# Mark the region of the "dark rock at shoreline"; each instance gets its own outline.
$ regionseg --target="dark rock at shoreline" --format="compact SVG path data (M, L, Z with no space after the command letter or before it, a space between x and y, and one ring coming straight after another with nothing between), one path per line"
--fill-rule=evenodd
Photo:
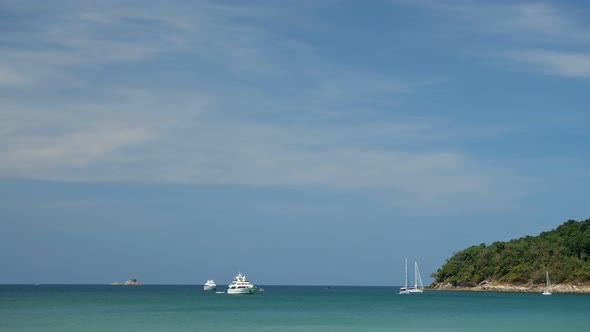
M449 283L434 283L428 286L427 289L446 291L462 291L485 292L514 292L541 293L545 288L545 284L537 284L527 283L529 284L516 285L485 280L476 286L463 286L453 285ZM590 283L581 283L569 284L565 283L561 284L552 285L552 292L556 293L590 294Z

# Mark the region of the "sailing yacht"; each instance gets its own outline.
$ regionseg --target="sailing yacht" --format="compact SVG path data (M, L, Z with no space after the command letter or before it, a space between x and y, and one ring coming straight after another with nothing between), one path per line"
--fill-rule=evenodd
M414 282L414 287L409 289L410 293L422 293L424 287L421 278L419 270L417 261L415 261L414 272L414 278L415 284Z
M406 257L405 264L405 286L400 288L400 290L399 294L409 294L411 293L408 287L408 278L407 263L407 259Z
M407 259L406 257L405 268L406 266L405 277L405 286L401 287L400 290L400 294L421 293L423 292L424 287L421 278L418 266L417 261L415 261L414 268L414 286L412 287L408 287L408 276Z
M542 293L542 295L552 295L551 289L551 285L548 273L548 271L546 271L546 287L545 289Z

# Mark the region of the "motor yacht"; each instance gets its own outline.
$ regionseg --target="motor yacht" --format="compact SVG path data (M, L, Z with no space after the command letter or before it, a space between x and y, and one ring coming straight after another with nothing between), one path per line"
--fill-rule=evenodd
M256 287L253 285L247 280L245 275L244 275L240 272L234 279L230 285L228 287L227 294L252 294L256 291Z
M207 280L207 281L204 285L203 289L206 291L212 291L216 290L216 285L214 281L212 280Z

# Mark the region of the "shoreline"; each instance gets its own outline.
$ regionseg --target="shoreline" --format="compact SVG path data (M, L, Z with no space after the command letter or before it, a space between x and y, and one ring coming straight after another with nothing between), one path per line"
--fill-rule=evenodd
M523 293L542 293L545 289L545 284L526 284L518 285L488 281L484 281L476 286L454 286L449 283L433 283L426 288L430 290L451 291L485 292L500 292ZM590 294L590 283L565 283L563 284L556 284L551 286L551 292L554 294Z

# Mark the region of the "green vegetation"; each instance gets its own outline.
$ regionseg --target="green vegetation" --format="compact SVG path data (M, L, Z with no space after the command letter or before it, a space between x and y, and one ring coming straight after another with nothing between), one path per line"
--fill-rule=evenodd
M467 287L474 286L485 280L493 282L516 284L522 284L530 282L539 283L545 282L545 270L549 271L553 283L567 283L586 282L590 281L590 219L580 222L570 220L561 225L556 229L542 233L537 236L528 236L506 242L495 242L488 246L484 244L472 246L454 254L437 272L432 275L437 283L450 283L455 286L462 286Z

